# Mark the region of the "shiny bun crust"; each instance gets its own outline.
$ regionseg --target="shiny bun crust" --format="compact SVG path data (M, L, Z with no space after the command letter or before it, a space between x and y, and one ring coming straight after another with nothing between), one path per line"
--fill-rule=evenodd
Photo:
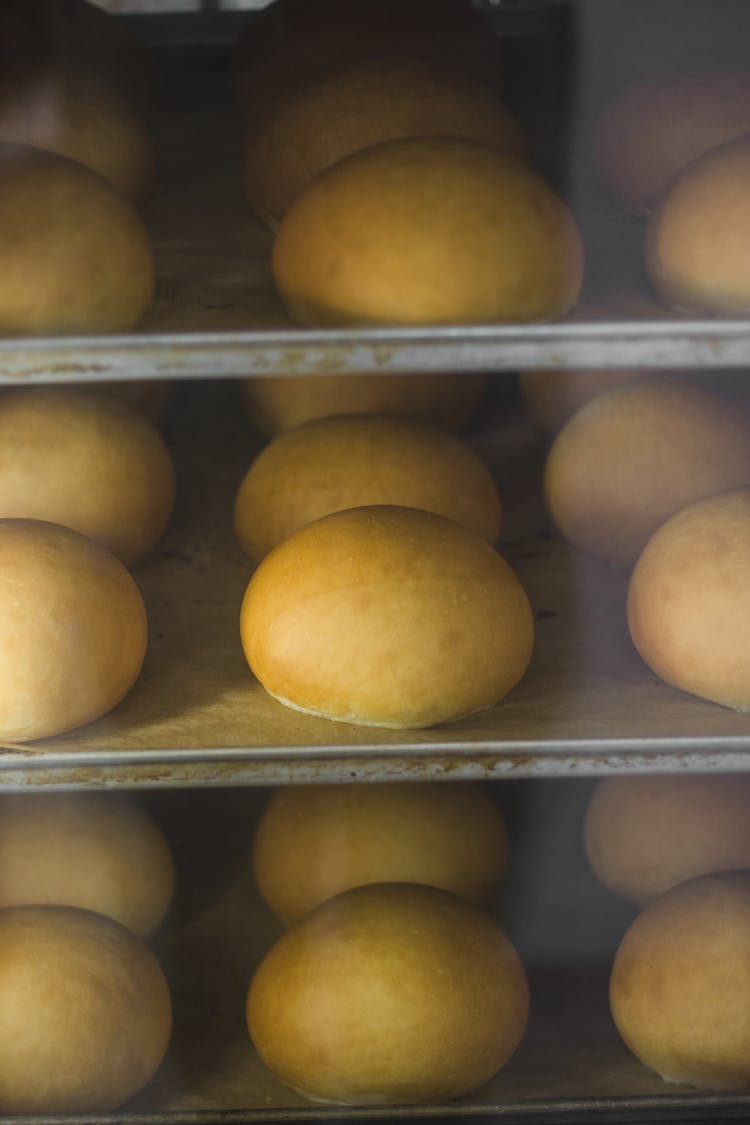
M160 925L171 903L175 885L175 872L170 848L160 828L139 802L123 794L86 792L56 793L9 793L0 795L0 907L34 904L69 905L91 910L116 920L141 937L147 937Z
M587 808L584 823L584 846L593 871L612 891L642 906L677 884L706 873L734 869L750 869L750 774L684 775L610 777L597 784Z
M130 202L101 176L71 159L28 147L0 143L0 237L4 246L4 267L0 280L0 332L32 334L104 333L131 329L141 317L154 295L155 272L153 255L147 231Z
M487 903L500 885L507 866L509 845L507 828L501 809L488 787L476 783L420 782L359 785L340 784L283 786L272 794L257 825L252 848L252 864L256 885L267 904L285 924L295 922L328 898L359 885L383 882L411 882L440 887L478 904Z
M687 506L662 525L648 542L632 574L628 591L627 616L631 639L642 658L661 679L675 688L738 710L750 710L750 668L747 626L750 614L750 487L713 496Z
M628 209L641 214L649 213L659 202L676 178L690 162L716 146L750 131L750 69L703 71L684 74L665 74L640 81L626 88L605 110L599 122L597 141L598 162L606 184L617 200Z
M144 1086L160 1065L170 1040L172 1022L171 1001L166 979L152 951L130 931L100 914L63 906L29 906L0 910L0 1060L0 1080L3 1114L49 1114L102 1113L119 1107Z
M616 954L610 978L610 1004L614 1022L626 1045L645 1065L666 1080L708 1089L741 1090L750 1085L750 965L747 952L750 945L750 874L744 871L702 876L680 884L648 905L627 931Z
M137 411L112 395L96 394L74 387L38 387L14 389L0 395L0 516L45 520L71 527L111 550L125 565L132 566L148 554L164 534L172 514L175 497L175 471L170 453L157 428Z
M494 544L500 535L501 503L497 488L486 466L471 449L454 436L420 419L354 415L317 419L279 436L263 449L242 478L234 505L234 531L244 551L257 562L291 533L318 518L343 509L368 505L391 504L433 511L450 519Z
M263 560L251 579L242 602L240 624L243 648L251 669L264 688L279 701L298 710L346 722L397 728L418 728L462 717L492 706L521 679L531 658L534 621L526 594L511 567L485 541L443 517L416 509L385 506L348 509L323 518L294 533Z
M648 276L662 300L679 310L700 314L744 316L750 312L750 254L736 232L746 230L750 221L750 202L745 194L737 191L737 184L745 182L750 174L750 137L745 136L716 147L693 161L674 182L649 221L645 235L644 256Z
M347 61L315 72L306 80L288 87L251 127L244 142L242 175L245 194L252 209L268 224L274 228L293 201L322 170L351 153L380 142L408 137L455 136L473 140L525 159L529 148L518 123L504 103L492 92L462 72L434 60L398 55L388 55Z
M410 324L532 321L559 318L576 303L582 281L583 253L580 235L569 210L547 184L522 161L475 142L451 138L428 138L384 142L352 154L325 170L298 196L282 218L272 250L272 268L277 287L292 319L305 324L336 325L377 323Z
M501 44L491 25L468 0L333 0L276 0L255 14L237 40L234 63L235 91L245 113L251 119L261 112L291 84L299 82L324 67L356 59L399 53L419 59L432 59L458 68L497 92L501 78Z
M356 413L422 417L451 431L459 431L465 427L479 404L488 380L486 373L433 372L429 373L334 375L252 377L241 381L241 392L250 420L262 435L270 437L318 417Z
M582 551L623 567L632 567L652 534L669 517L694 499L750 483L750 410L737 399L675 379L649 376L600 395L578 410L560 431L549 450L544 475L544 489L548 509L559 531Z
M56 524L32 520L0 518L0 738L19 742L62 733L102 716L123 699L140 673L147 645L147 623L143 599L129 572L113 555L80 534Z
M249 1033L262 1059L284 1082L312 1100L353 1105L380 1105L443 1101L461 1096L488 1081L509 1059L525 1032L528 1010L528 987L523 967L509 939L487 914L447 891L413 884L388 883L360 887L330 899L282 935L258 966L248 992L246 1013Z

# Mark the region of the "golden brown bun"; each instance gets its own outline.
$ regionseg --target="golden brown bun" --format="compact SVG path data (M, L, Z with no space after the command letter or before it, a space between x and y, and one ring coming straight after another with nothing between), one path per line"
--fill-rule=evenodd
M674 775L614 777L599 782L587 807L584 824L584 846L594 872L612 891L641 906L677 884L699 875L724 870L750 868L750 775Z
M679 885L648 905L627 931L616 955L610 981L610 1003L614 1021L627 1046L645 1065L667 1080L710 1089L743 1089L750 1083L750 872L733 872L702 876Z
M258 822L253 844L252 865L257 888L268 905L286 925L298 920L323 901L355 886L383 882L412 882L443 888L477 904L487 903L502 881L507 866L509 843L504 816L488 788L476 783L406 783L355 785L342 784L284 786L273 793Z
M644 369L606 369L555 370L530 370L519 372L518 378L521 397L531 417L542 429L551 434L557 433L579 408L592 399L624 383L630 382L644 375Z
M158 962L144 942L118 923L93 912L62 906L30 906L0 910L0 957L4 970L0 977L0 1084L4 1114L63 1114L105 1112L117 1108L142 1088L158 1068L171 1036L171 1002L168 986Z
M456 136L480 142L526 160L529 147L513 114L496 95L467 75L439 62L396 54L370 58L349 60L318 71L283 91L251 127L244 142L242 173L245 197L258 216L270 226L275 228L290 204L320 172L348 154L380 142L407 137Z
M0 143L0 235L4 248L4 266L0 279L0 333L53 334L118 332L135 326L154 294L154 261L148 233L130 202L100 176L75 161L33 148Z
M68 905L89 909L118 921L140 937L146 937L159 927L172 901L176 877L169 845L155 821L135 799L114 793L17 793L0 795L0 907L34 904Z
M494 544L500 536L501 502L496 484L480 458L458 438L423 420L370 415L354 415L317 419L278 436L261 451L243 477L234 502L234 531L242 549L257 562L291 533L321 517L343 509L369 505L395 504L439 513Z
M86 382L85 389L94 393L112 396L130 405L156 425L163 421L168 409L173 387L171 380L147 379L129 379L106 382Z
M750 131L750 70L729 70L679 74L668 74L640 81L627 88L607 107L599 123L597 142L598 159L607 187L622 205L638 213L648 213L657 205L676 177L692 160L725 141Z
M439 61L459 68L496 91L501 77L500 42L489 23L465 0L333 0L275 0L251 19L237 41L234 64L236 94L245 113L252 118L274 101L288 84L298 82L321 68L344 61L397 53Z
M679 380L653 377L627 384L592 400L573 415L557 436L550 449L545 470L545 492L548 509L559 530L579 549L624 567L632 567L653 531L681 507L700 497L750 483L750 409L736 399Z
M746 230L750 221L750 204L744 192L737 192L737 184L745 182L750 173L750 137L743 137L713 149L691 163L674 183L649 221L645 235L644 254L647 273L660 298L679 310L695 313L743 316L750 312L750 256L738 232Z
M250 668L269 693L287 706L340 721L397 728L424 727L464 716L492 706L522 678L530 660L533 643L533 619L526 594L512 569L488 543L443 517L416 509L383 506L357 508L331 514L301 529L267 555L253 575L242 602L240 626L243 646Z
M0 397L0 518L12 516L49 521L71 527L108 548L126 565L133 565L150 552L162 536L171 517L175 495L175 474L170 452L156 427L132 407L116 399L69 387L15 388Z
M739 710L750 710L750 668L747 625L750 617L750 487L710 497L685 507L665 523L648 542L633 571L629 585L627 611L630 634L637 651L656 674L673 687Z
M79 533L55 524L23 519L0 519L0 655L0 739L22 741L58 734L94 720L112 709L128 692L139 675L147 644L147 622L142 596L128 571L114 556Z
M140 112L152 108L156 91L155 71L145 45L130 33L123 21L87 0L4 0L0 10L0 70L4 75L12 71L28 75L32 70L60 69L99 77L119 90Z
M0 141L44 149L77 161L101 175L133 202L142 202L151 188L154 175L154 157L151 139L145 125L121 93L100 78L89 74L50 69L21 74L13 71L0 75Z
M528 988L523 967L510 941L487 914L448 892L416 884L387 883L355 888L325 902L282 935L257 968L247 996L247 1028L265 1064L287 1084L313 1100L349 1104L397 1104L444 1101L461 1096L488 1081L509 1059L524 1033L528 1014Z
M284 215L273 246L272 267L276 284L292 318L304 324L491 322L532 321L559 318L576 303L582 280L583 254L580 236L569 210L548 185L521 160L475 142L451 137L387 141L350 155L322 172L297 198Z
M478 406L488 380L486 373L432 373L332 375L313 376L253 377L242 381L241 390L250 419L262 435L271 437L314 418L357 413L423 417L447 429L459 431L466 425Z

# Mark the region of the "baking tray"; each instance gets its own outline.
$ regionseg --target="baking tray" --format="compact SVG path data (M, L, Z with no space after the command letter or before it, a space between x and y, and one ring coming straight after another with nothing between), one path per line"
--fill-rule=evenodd
M102 719L63 736L0 748L0 786L165 786L263 784L287 781L378 780L402 777L497 777L693 768L750 769L750 716L692 697L660 683L631 648L625 620L626 575L577 554L553 532L543 509L540 475L547 441L522 410L512 380L497 376L477 419L465 437L492 471L504 500L504 529L500 546L528 591L536 622L535 654L525 678L493 709L463 720L417 731L394 731L329 721L286 708L268 696L248 671L239 640L239 606L253 568L232 537L232 508L238 484L261 444L245 415L237 381L184 381L174 387L164 427L177 466L178 500L172 525L156 552L133 570L146 602L150 640L142 675L122 704Z
M587 249L585 289L578 307L562 323L530 325L494 324L328 329L306 329L290 322L275 292L270 271L271 234L252 216L241 195L239 167L243 123L230 83L230 44L246 17L237 13L207 13L211 18L170 16L136 18L134 27L151 39L160 74L160 97L153 125L157 156L157 187L144 210L157 260L158 295L135 330L123 335L0 339L0 382L50 382L71 380L299 374L460 370L513 370L527 367L632 366L657 367L750 366L750 321L738 319L691 319L664 307L651 292L639 262L643 225L611 204L598 183L589 152L592 94L571 81L578 57L569 58L571 14L579 5L514 5L500 7L492 14L499 34L506 34L508 98L527 130L537 166L567 199L581 227Z

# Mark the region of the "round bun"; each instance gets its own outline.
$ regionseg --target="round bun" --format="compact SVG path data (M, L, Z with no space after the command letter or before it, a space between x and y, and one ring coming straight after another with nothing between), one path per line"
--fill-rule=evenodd
M372 415L353 415L316 419L277 437L261 451L241 480L234 505L234 530L241 547L254 560L259 561L283 539L315 519L343 509L369 505L391 504L437 512L494 544L500 536L501 502L497 488L486 466L472 450L453 435L420 419L394 418Z
M750 487L706 498L688 506L672 517L649 540L630 578L627 605L627 619L632 641L642 658L663 681L681 690L738 710L750 710L750 666L747 629L750 612Z
M151 140L145 125L122 94L101 79L89 74L66 71L41 70L22 75L11 70L0 77L0 141L44 149L75 160L98 173L135 203L143 200L151 188L154 174L154 160Z
M681 884L648 905L626 932L615 958L610 979L610 1002L613 1019L624 1042L642 1063L666 1080L709 1089L742 1089L750 1085L750 964L747 952L750 945L750 872L736 872L702 876Z
M175 496L175 475L170 452L156 427L133 408L115 398L72 388L38 387L11 390L0 397L0 516L45 520L71 527L108 548L128 566L143 558L161 538L171 517Z
M0 907L34 904L69 905L91 910L116 920L141 937L147 937L160 925L171 903L175 884L174 864L168 843L154 820L135 799L114 793L17 793L0 795Z
M548 185L521 160L472 141L446 137L389 141L355 152L322 172L296 199L283 217L273 246L272 267L277 287L293 320L308 324L488 322L530 321L559 318L576 303L582 280L583 254L579 232L568 209Z
M98 174L68 158L29 147L0 143L0 234L5 250L5 264L0 281L0 332L34 334L104 333L130 329L141 317L154 294L154 260L147 231L130 202Z
M355 785L341 784L286 786L275 791L263 810L253 841L252 864L255 881L263 899L286 925L298 920L323 901L355 886L383 882L408 882L440 887L477 904L487 903L498 888L506 871L509 845L505 818L488 788L476 783L404 783Z
M631 567L655 530L674 513L695 499L750 483L750 409L734 398L675 379L648 377L600 395L577 411L560 431L551 446L546 463L544 485L548 509L560 532L582 551L624 567Z
M750 132L750 69L667 74L639 81L627 87L606 109L599 123L597 141L598 160L606 184L617 200L628 209L643 214L650 212L659 202L678 174L695 158L727 140Z
M489 22L466 0L359 0L356 4L343 0L275 0L252 18L238 38L235 54L235 89L241 106L250 119L265 109L290 85L303 80L320 69L346 61L398 53L418 59L432 59L461 69L496 92L501 77L500 42Z
M423 417L451 431L458 431L464 428L478 406L488 380L486 373L429 373L333 375L311 376L253 377L242 380L241 389L246 408L252 423L263 436L270 437L315 418L341 414L376 414Z
M321 171L350 153L384 141L408 137L457 136L483 143L526 160L529 149L517 120L495 94L465 74L437 61L397 55L350 60L314 73L307 80L288 87L248 131L243 152L243 186L248 203L262 220L274 228L294 199Z
M142 596L128 571L112 554L78 533L57 524L21 519L0 519L0 673L0 737L12 741L23 741L58 734L94 720L112 709L128 692L140 673L147 642L147 622Z
M247 1029L262 1059L284 1082L312 1100L348 1104L397 1104L444 1101L461 1096L488 1081L509 1059L524 1034L528 1012L528 987L523 967L510 941L487 914L448 892L415 884L385 883L356 888L329 900L284 933L261 962L251 982L247 1000Z
M0 957L5 971L0 975L0 1084L4 1114L61 1114L107 1112L120 1106L142 1088L160 1065L171 1035L171 1002L168 986L158 962L146 944L124 927L101 915L66 906L30 906L0 910Z
M745 316L750 310L750 256L737 232L745 230L750 222L750 200L735 187L750 175L750 136L723 144L695 160L677 179L648 223L644 247L645 264L649 278L661 298L673 307L686 312Z
M492 706L521 679L530 661L533 643L533 620L527 596L511 567L486 541L441 516L411 508L379 506L350 509L327 516L299 530L268 554L251 578L242 602L240 624L243 649L251 669L264 688L282 703L302 711L352 723L398 728L418 728L462 717Z
M750 775L646 775L608 778L598 784L587 807L584 824L584 846L590 863L598 878L615 893L641 906L678 884L699 875L725 870L750 868Z
M557 370L528 370L519 372L518 378L521 397L532 419L548 434L557 433L573 414L588 401L621 385L643 376L643 369L604 369Z

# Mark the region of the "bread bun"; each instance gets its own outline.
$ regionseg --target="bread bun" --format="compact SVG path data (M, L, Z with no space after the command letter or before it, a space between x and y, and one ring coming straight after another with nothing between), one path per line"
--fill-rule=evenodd
M30 906L0 910L0 959L5 970L0 975L0 1084L3 1114L55 1114L102 1113L119 1107L142 1088L160 1065L171 1035L171 1000L164 974L150 949L126 928L99 914L63 906Z
M598 161L606 184L617 200L628 209L641 214L649 213L659 202L674 180L692 160L720 144L750 131L750 69L665 74L636 82L628 87L610 103L600 119L597 138Z
M284 215L273 246L272 267L278 290L292 318L304 324L424 323L545 320L560 317L576 303L582 279L583 257L580 235L568 209L548 185L522 161L475 142L452 138L426 138L385 142L354 153L322 172L297 198Z
M642 1063L666 1080L708 1089L742 1089L750 1085L750 965L747 953L750 943L750 872L734 872L702 876L675 887L646 907L626 932L615 958L610 979L610 1002L613 1019L624 1042Z
M248 117L254 117L277 98L289 84L297 83L324 67L349 60L399 53L419 59L432 59L461 69L496 92L501 79L501 49L499 40L490 24L468 0L339 0L276 0L255 14L237 40L234 64L235 88L240 104Z
M75 161L33 148L0 143L0 235L4 248L4 267L0 280L0 333L49 334L118 332L135 326L154 295L154 260L147 231L129 201L99 175Z
M750 613L750 487L710 497L689 505L670 518L649 540L633 571L628 591L627 616L631 639L642 658L661 679L675 688L738 710L750 710L750 666L747 625Z
M140 937L147 937L159 927L171 903L175 885L175 872L170 848L160 828L139 802L129 796L111 793L9 793L0 795L0 907L45 903L79 907L98 912L118 921Z
M736 187L750 175L750 137L743 137L719 146L693 161L676 180L649 221L644 242L645 265L649 278L662 300L679 310L695 313L744 316L750 311L750 255L737 232L745 230L750 222L750 202Z
M608 777L597 784L585 813L584 842L587 858L599 879L614 892L641 906L678 884L699 875L724 870L750 868L750 775L670 775Z
M437 61L400 55L386 55L373 58L355 58L315 72L304 81L288 86L251 127L244 142L242 175L246 199L259 218L275 228L288 207L319 173L348 154L384 141L410 137L457 136L482 143L527 160L529 147L514 116L495 94L465 74Z
M94 720L112 709L128 692L139 675L147 644L147 622L142 596L128 571L114 556L79 533L56 524L30 520L0 518L0 739L22 741L58 734Z
M171 517L175 496L175 474L170 452L156 427L133 408L115 398L69 387L16 388L0 396L0 518L12 516L49 521L71 527L108 548L125 564L131 566L147 555L163 535Z
M544 489L549 512L560 532L582 551L623 567L631 567L655 530L676 511L697 498L750 483L750 409L734 398L675 379L650 377L620 387L592 400L573 415L556 437L550 449L545 468Z
M22 74L12 71L0 75L0 141L44 149L75 160L96 172L134 202L141 202L151 189L154 175L154 159L151 139L145 125L122 94L102 79L85 73L46 69Z
M411 508L379 506L350 509L327 516L299 530L268 554L251 578L242 602L240 624L243 648L251 670L271 696L298 710L345 722L397 728L416 728L456 719L494 705L522 678L530 660L533 643L533 619L526 594L512 569L487 542L441 516Z
M247 412L254 426L263 436L270 437L315 418L343 414L375 414L422 417L451 431L459 431L464 428L476 410L488 381L486 373L433 372L427 373L252 377L241 381L241 389Z
M431 511L445 516L494 544L500 536L501 502L496 484L480 458L456 437L423 420L369 415L353 415L316 419L277 437L261 451L241 480L234 504L234 532L244 551L257 562L288 535L316 519L343 509L369 505L394 504Z
M509 845L505 818L488 788L476 783L403 783L358 785L342 784L284 786L272 794L260 817L253 840L252 863L255 882L265 902L286 925L297 921L321 902L355 886L383 882L409 882L441 887L477 904L487 903L502 881L507 865Z
M624 383L631 382L645 374L643 369L596 369L553 370L528 370L519 372L518 377L520 395L529 414L541 429L550 434L556 434L576 411L592 399Z
M507 1062L525 1032L528 1010L528 988L523 967L510 941L488 915L449 892L414 884L388 883L356 888L327 901L281 936L256 969L247 997L247 1028L262 1059L284 1082L312 1100L346 1104L379 1105L447 1101L479 1087Z

